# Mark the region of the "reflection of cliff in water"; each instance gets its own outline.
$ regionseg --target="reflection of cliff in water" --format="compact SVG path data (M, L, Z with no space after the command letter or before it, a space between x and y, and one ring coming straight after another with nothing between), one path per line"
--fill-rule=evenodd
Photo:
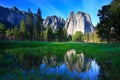
M12 60L10 64L10 71L11 70L15 71L16 68L17 70L17 72L15 72L12 74L8 72L9 73L2 75L0 75L0 80L14 80L14 79L18 80L19 76L22 75L24 76L21 76L21 80L37 80L35 79L42 80L58 80L57 76L58 77L62 78L59 80L81 80L79 79L86 80L86 79L93 80L98 80L99 71L99 67L95 60L90 59L85 57L83 53L77 54L76 55L76 51L73 49L68 51L67 51L65 55L64 56L63 60L59 61L59 56L57 54L55 55L44 55L42 58L38 59L34 57L28 55L26 56L20 57L10 55L10 54L3 58L7 58L8 60ZM18 61L16 60L20 58L20 61ZM8 69L7 71L9 71L9 69ZM58 57L56 57L57 55ZM9 68L9 65L8 67Z
M66 65L67 65L70 71L76 70L78 73L82 71L88 71L90 67L92 60L93 59L86 59L85 61L84 54L83 53L77 54L76 55L76 51L73 49L68 51L67 51L64 57Z
M84 67L84 54L83 53L79 54L76 54L76 51L73 49L68 51L67 52L64 58L65 58L65 62L71 72L72 71L75 69L77 72L81 72Z
M47 57L48 56L44 56L42 60L42 64L40 65L40 69L42 73L42 75L47 74L57 74L61 76L67 75L68 76L71 78L82 79L98 80L99 71L99 67L95 60L89 59L85 59L84 55L83 53L77 54L76 55L76 51L73 49L68 51L67 51L64 57L64 62L61 62L57 61L57 57L55 55ZM61 63L60 64L60 65L57 64Z

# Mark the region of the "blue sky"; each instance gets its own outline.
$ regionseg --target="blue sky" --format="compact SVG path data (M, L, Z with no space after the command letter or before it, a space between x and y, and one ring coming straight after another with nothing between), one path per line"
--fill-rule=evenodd
M100 8L104 5L110 4L112 0L0 0L0 6L8 7L10 8L14 6L15 6L20 10L22 10L27 11L29 7L31 9L33 13L36 13L38 8L40 8L42 12L42 17L45 18L48 16L55 15L60 16L66 20L66 19L69 15L70 12L73 11L76 13L78 11L80 11L85 12L90 14L92 22L94 26L99 22L99 19L97 15L98 11L98 9L102 9Z

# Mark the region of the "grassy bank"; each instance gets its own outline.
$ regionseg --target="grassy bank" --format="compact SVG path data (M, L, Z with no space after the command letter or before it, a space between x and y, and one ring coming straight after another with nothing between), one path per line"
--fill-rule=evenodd
M2 55L2 53L11 51L12 53L17 54L21 54L29 56L32 58L37 58L37 59L46 54L47 55L56 54L60 61L61 60L65 57L63 57L66 52L71 49L75 49L76 50L78 54L82 52L85 54L85 57L91 57L96 58L96 59L99 64L101 69L101 73L105 73L105 75L101 76L108 79L116 79L114 80L120 79L120 68L119 70L120 66L120 44L114 44L116 43L112 44L98 43L83 43L75 42L77 43L67 42L36 42L22 41L24 42L20 41L16 42L12 41L0 41L0 53L1 51L0 55ZM1 57L0 57L1 59L3 58ZM1 63L3 62L1 61L0 61Z

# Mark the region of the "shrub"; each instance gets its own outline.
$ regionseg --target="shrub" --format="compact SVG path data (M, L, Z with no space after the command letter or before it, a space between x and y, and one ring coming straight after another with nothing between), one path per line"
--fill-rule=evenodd
M81 41L82 43L84 35L83 34L81 31L77 31L72 37L72 41Z

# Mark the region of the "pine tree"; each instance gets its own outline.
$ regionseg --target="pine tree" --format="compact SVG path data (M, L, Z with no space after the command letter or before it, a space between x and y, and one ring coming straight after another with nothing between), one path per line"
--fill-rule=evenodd
M4 24L0 23L0 40L3 39L4 39L5 35L5 31L6 29Z
M22 40L24 40L26 31L26 25L24 20L23 18L20 24L20 31Z
M46 30L46 38L48 42L49 40L49 42L53 40L53 34L52 30L50 26L48 26Z
M64 27L63 32L63 40L66 41L67 41L67 31Z
M64 35L63 36L64 31L63 33L63 28L61 27L59 27L57 34L58 41L63 41Z
M17 40L19 36L19 31L17 26L16 25L13 29L13 31L14 39Z
M32 40L33 34L33 14L30 9L29 7L28 11L27 20L27 24L29 35L30 33L29 39Z
M40 7L37 12L37 16L36 27L36 31L38 39L39 40L43 40L43 31L42 27L43 25L42 24L43 20L42 19Z

